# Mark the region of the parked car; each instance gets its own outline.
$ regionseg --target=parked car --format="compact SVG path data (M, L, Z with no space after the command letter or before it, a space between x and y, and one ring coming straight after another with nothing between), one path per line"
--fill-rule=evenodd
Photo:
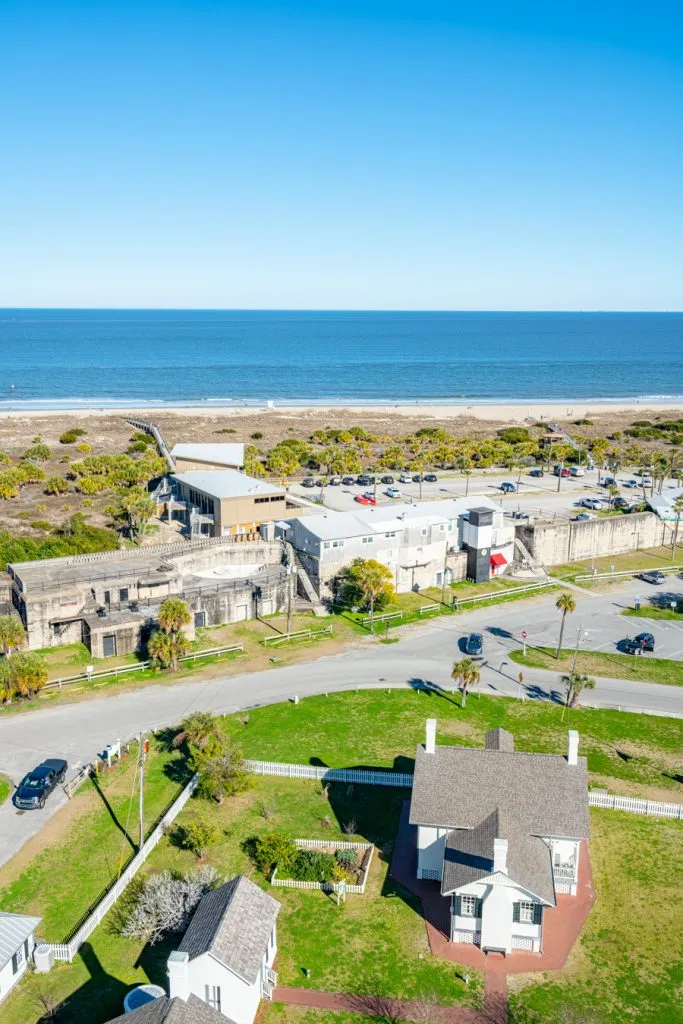
M481 634L477 633L471 633L467 638L465 645L465 653L470 656L483 656L483 639Z
M505 493L511 493L516 492L517 489L515 484L510 482L503 482L500 486L501 491Z
M355 485L355 477L349 476L344 476L342 479L342 484L345 486L351 486Z
M418 483L418 484L426 479L420 474L416 474L412 476L412 482L414 483Z
M585 476L585 469L581 466L574 466L570 468L570 475L573 477L581 477Z
M404 484L411 483L413 479L411 474L403 472L399 478L399 482Z
M66 761L61 759L48 759L28 773L22 780L16 790L13 799L15 806L20 809L35 809L44 807L47 798L56 786L64 781L68 765Z
M437 482L437 475L433 473L427 473L424 477L425 482L431 482L429 483Z
M385 492L388 497L394 499L400 498L401 494L400 490L395 487L388 487Z
M534 468L529 471L529 476L536 478L541 478L545 475L543 469L539 468Z
M568 478L572 476L571 470L567 467L561 467L557 464L553 469L553 475L564 478Z
M381 477L381 483L389 485L394 484L395 481L393 476L389 475L386 475Z
M634 655L636 651L654 651L655 647L655 637L650 633L645 632L639 634L633 638L627 638L623 645L626 652Z
M328 483L331 486L339 486L342 482L342 478L338 476L330 476Z
M359 503L365 505L376 505L376 500L373 495L365 493L356 495L354 500Z
M645 582L655 585L660 585L666 583L666 576L661 572L657 570L651 571L639 574L638 578Z
M368 486L374 484L374 477L367 474L360 474L356 480L357 484L363 486Z
M593 510L600 509L602 505L601 499L588 497L582 499L578 502L579 506Z
M600 486L607 487L611 486L615 484L615 478L612 476L603 476L600 482Z
M618 496L614 499L613 506L614 508L619 509L626 510L631 508L632 502L628 499L622 496Z
M315 481L313 477L305 477L302 482L302 486L308 488L312 488L316 486Z
M571 521L583 521L592 520L596 518L588 513L584 512L571 517Z
M623 482L622 486L626 488L636 488L640 486L635 479L630 479Z

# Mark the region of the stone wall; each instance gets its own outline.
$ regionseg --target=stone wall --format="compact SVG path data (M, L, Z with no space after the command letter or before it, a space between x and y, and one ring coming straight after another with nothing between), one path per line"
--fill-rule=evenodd
M534 559L541 564L549 566L623 553L672 543L671 525L662 522L654 513L642 512L581 521L556 520L552 521L524 522L517 525L517 535Z

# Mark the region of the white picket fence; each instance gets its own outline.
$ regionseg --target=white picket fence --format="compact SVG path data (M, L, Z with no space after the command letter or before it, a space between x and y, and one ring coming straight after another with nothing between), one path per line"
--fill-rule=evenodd
M191 797L196 787L198 776L195 775L177 798L149 836L138 853L131 861L114 886L102 898L89 916L68 942L59 944L50 944L55 960L71 962L83 944L101 922L106 914L116 903L140 868L145 862L168 828Z
M246 770L255 774L280 776L284 777L329 782L333 781L404 788L411 788L413 783L413 774L387 771L378 771L358 769L338 769L308 765L250 760L244 762Z
M611 794L605 791L597 790L589 790L589 806L627 811L633 813L643 814L651 816L678 819L683 819L683 805L649 800L641 798Z
M369 843L358 843L303 839L296 839L295 843L297 847L323 849L332 845L336 849L352 849L370 851L363 872L361 884L346 884L343 890L348 893L364 894L374 851L373 845ZM327 882L303 881L277 877L277 867L271 875L270 884L274 886L310 890L320 890L328 892L340 891L340 884L332 881Z

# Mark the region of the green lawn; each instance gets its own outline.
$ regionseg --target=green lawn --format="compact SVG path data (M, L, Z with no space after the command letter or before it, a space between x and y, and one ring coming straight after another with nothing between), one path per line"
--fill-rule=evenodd
M683 1019L680 996L683 979L680 956L680 929L681 822L651 819L631 814L592 810L591 815L591 857L597 899L566 968L557 974L547 974L511 997L512 1021L554 1024L560 1020L628 1024L675 1024Z
M655 658L648 654L636 655L585 651L578 654L576 662L576 671L593 676L598 676L637 680L672 685L683 685L683 662ZM559 660L555 658L555 652L552 648L542 647L527 647L525 656L521 650L513 651L509 656L511 660L520 665L557 672L570 672L574 657L574 651L570 649L562 649Z
M353 1013L325 1011L306 1007L279 1003L267 1003L259 1011L259 1024L368 1024L371 1018Z
M552 575L559 578L573 579L576 575L591 573L594 564L598 573L609 573L613 564L615 572L638 572L650 569L665 569L673 565L683 565L683 543L678 543L672 559L672 549L670 545L646 550L638 550L615 555L608 555L595 558L594 563L591 558L568 564L556 565L551 568Z
M636 609L635 608L625 609L621 614L632 617L640 617L648 619L683 620L683 600L679 599L677 606L679 610L675 611L670 608L662 608L649 605Z
M2 805L12 792L13 786L11 782L4 774L0 773L0 805Z

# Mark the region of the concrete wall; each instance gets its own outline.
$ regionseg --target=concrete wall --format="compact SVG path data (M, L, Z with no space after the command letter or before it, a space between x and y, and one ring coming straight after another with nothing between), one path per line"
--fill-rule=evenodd
M672 540L671 526L659 520L657 516L648 512L643 512L583 521L559 520L517 524L517 535L536 561L549 566L596 557L622 553L669 544Z
M433 878L435 873L440 880L442 875L445 845L448 829L419 825L417 831L417 878Z

